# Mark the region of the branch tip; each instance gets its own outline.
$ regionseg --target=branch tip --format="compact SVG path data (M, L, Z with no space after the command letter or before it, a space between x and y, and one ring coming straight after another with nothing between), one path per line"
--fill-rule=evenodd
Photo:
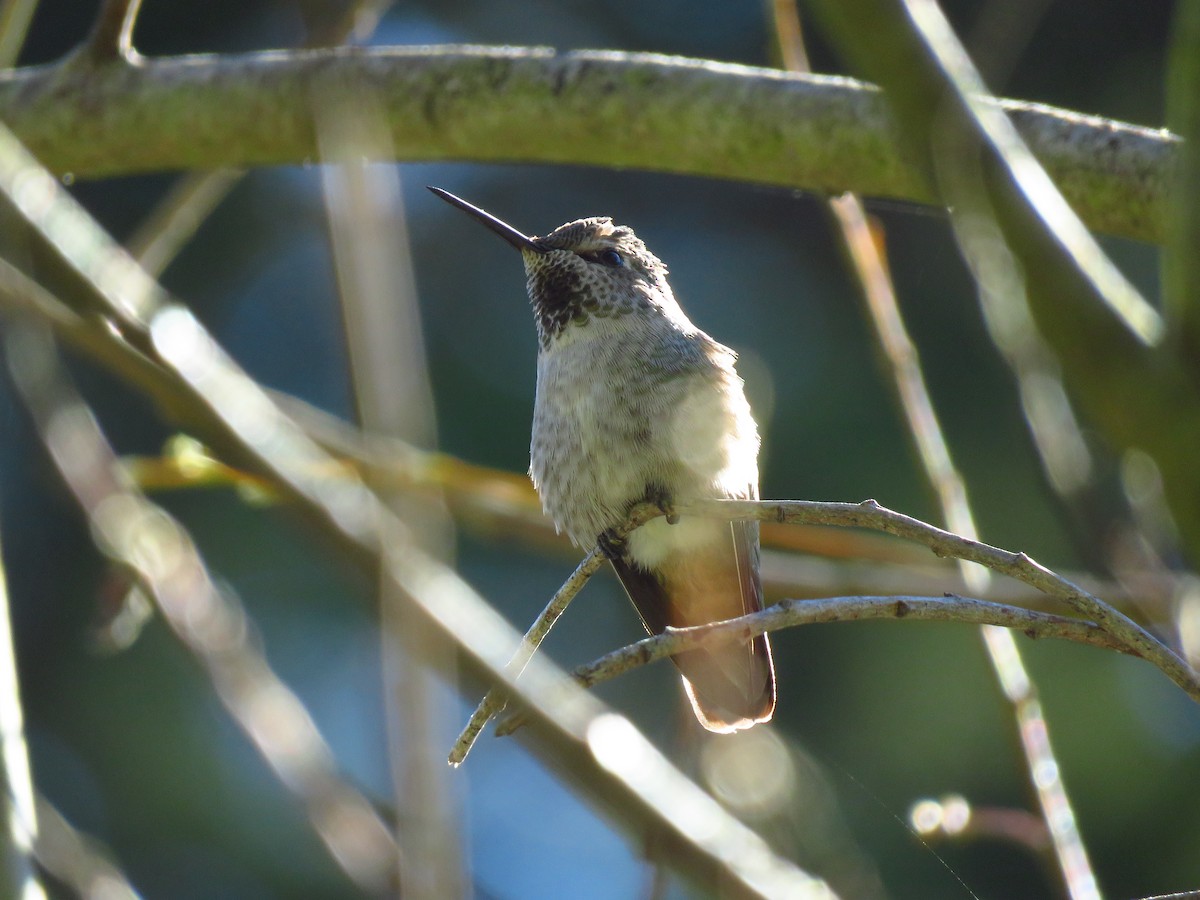
M133 62L139 57L132 45L132 35L142 0L104 0L92 29L81 49L85 57L93 64L118 61Z

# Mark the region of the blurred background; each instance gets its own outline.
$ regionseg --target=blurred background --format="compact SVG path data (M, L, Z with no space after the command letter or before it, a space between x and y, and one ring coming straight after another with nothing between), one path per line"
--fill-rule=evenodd
M440 450L467 461L519 474L527 468L536 343L519 262L509 248L423 190L437 184L536 234L578 217L604 214L632 227L669 266L676 295L698 326L737 351L763 437L763 497L851 500L869 498L929 521L938 518L821 203L809 195L706 180L594 169L410 163L399 166ZM354 893L306 827L304 816L220 707L200 670L162 623L152 619L131 646L115 651L96 636L129 585L98 554L7 382L0 382L0 515L35 782L71 821L106 842L146 898L336 897ZM907 830L908 808L920 798L959 794L980 807L1035 809L1010 716L973 627L883 622L787 630L773 638L780 683L779 714L768 733L710 747L683 714L677 676L664 664L631 674L599 690L673 758L730 798L745 797L723 756L745 754L780 777L741 810L782 851L841 885L845 897L1060 897L1041 860L1012 842L936 842L936 856ZM1108 652L1023 640L1082 831L1107 897L1136 897L1200 887L1200 712L1158 671ZM277 507L248 504L232 489L156 494L190 528L213 571L246 605L270 662L306 703L350 778L386 806L391 795L377 624L364 589ZM319 166L250 172L162 277L253 377L346 419L354 415ZM952 450L965 476L983 539L1064 569L1086 569L1096 557L1095 535L1062 510L1046 484L1008 371L991 344L945 217L938 211L895 202L869 203L887 230L889 264ZM639 842L615 832L514 741L485 738L452 778L472 885L477 897L630 897L648 894L655 880ZM942 4L963 36L1012 72L996 92L1156 127L1162 125L1164 57L1172 4L960 0ZM370 40L378 44L477 43L650 51L758 65L777 64L766 4L519 2L397 2ZM147 56L299 46L315 4L279 0L146 0L134 41ZM522 629L571 570L578 553L499 534L460 529L453 550L459 571ZM568 667L640 638L640 624L607 571L588 586L548 641L547 652ZM71 362L120 453L156 455L170 434L144 401L103 372ZM131 234L174 180L167 174L72 185L72 192L120 240ZM41 0L22 63L52 62L86 36L97 6L77 0ZM1157 248L1104 239L1124 271L1149 297L1157 297ZM1097 444L1097 499L1122 508L1121 464ZM438 692L447 746L475 703L448 688ZM808 34L816 70L841 71L815 32Z

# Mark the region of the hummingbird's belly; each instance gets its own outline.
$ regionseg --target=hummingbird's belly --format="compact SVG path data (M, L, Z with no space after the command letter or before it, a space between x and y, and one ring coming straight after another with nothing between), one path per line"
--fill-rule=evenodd
M601 533L625 521L630 506L647 499L682 504L700 498L753 496L757 485L757 434L738 382L736 392L726 389L721 372L703 371L640 380L635 372L607 381L597 378L595 367L540 365L531 450L531 474L546 512L579 545L590 548ZM687 519L674 527L661 520L640 529L630 539L629 554L642 564L653 565L666 554L726 539L727 525Z

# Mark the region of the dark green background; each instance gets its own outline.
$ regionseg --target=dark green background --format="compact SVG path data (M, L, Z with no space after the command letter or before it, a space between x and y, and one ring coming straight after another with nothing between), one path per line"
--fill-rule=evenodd
M583 215L609 215L632 227L671 268L675 292L697 325L740 351L764 437L763 496L878 501L924 518L937 518L819 203L813 196L702 180L580 168L402 165L441 448L467 460L519 472L526 468L536 346L518 262L506 247L423 191L438 183L536 234ZM17 622L21 674L36 782L70 819L110 844L145 897L310 897L350 895L286 795L220 708L192 661L158 621L127 651L114 657L93 651L90 634L112 581L5 384L0 385L2 532ZM774 639L782 691L776 726L807 766L819 767L852 837L894 897L991 897L1059 896L1027 853L1004 845L939 846L955 877L899 822L914 799L959 791L979 805L1031 806L1012 723L971 627L880 623L794 629ZM1105 896L1130 898L1200 886L1200 714L1161 674L1128 659L1071 646L1022 642ZM252 173L164 278L254 376L344 416L351 408L317 170L293 168ZM162 497L193 531L214 571L237 591L256 621L272 663L308 704L348 773L375 796L389 798L374 625L357 586L282 511L248 508L229 492ZM939 211L881 202L899 294L953 452L965 475L984 539L1059 566L1078 566L1089 554L1042 483L1009 376L984 334L972 288ZM480 897L631 897L649 884L638 843L611 832L514 743L485 740L459 775L475 885ZM772 40L762 3L480 1L399 3L376 37L383 44L462 42L643 50L770 65ZM1003 93L1159 127L1170 4L1065 0L1050 5ZM146 0L136 44L147 54L247 50L298 44L305 28L293 3ZM524 625L570 569L570 560L460 537L459 568L518 626ZM608 575L589 586L548 644L551 655L568 665L638 637L638 623ZM678 758L675 677L663 666L609 685L602 694ZM121 452L155 452L168 433L137 397L82 364L75 368ZM130 233L171 180L157 176L74 186L75 194L119 237ZM53 60L86 33L93 4L42 0L26 58ZM1157 289L1155 248L1106 241L1127 273L1153 297ZM984 4L964 1L947 5L959 31L970 35ZM1104 488L1116 498L1115 465L1100 449ZM816 66L838 69L814 35ZM455 725L470 707L447 692Z

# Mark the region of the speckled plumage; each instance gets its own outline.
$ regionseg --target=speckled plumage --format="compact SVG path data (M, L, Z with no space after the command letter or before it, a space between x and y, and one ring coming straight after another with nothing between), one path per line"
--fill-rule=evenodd
M628 228L614 227L609 219L582 219L562 226L537 242L551 250L523 253L530 297L540 332L530 472L548 513L580 546L591 547L602 532L623 522L631 506L656 489L678 504L705 496L747 497L756 494L758 435L734 367L735 354L695 327L680 309L666 280L666 268ZM626 263L613 269L588 259L587 254L615 248Z
M527 238L456 198L448 199L480 218L522 251L539 340L530 473L547 514L581 547L589 548L626 519L631 506L648 499L670 507L705 498L757 498L759 435L734 366L735 354L694 326L676 303L663 265L627 227L614 226L608 217L574 220L539 238ZM649 631L706 623L761 609L757 525L684 517L674 524L658 518L632 533L611 561ZM675 656L698 719L710 730L728 733L770 719L775 703L774 675L767 637Z

